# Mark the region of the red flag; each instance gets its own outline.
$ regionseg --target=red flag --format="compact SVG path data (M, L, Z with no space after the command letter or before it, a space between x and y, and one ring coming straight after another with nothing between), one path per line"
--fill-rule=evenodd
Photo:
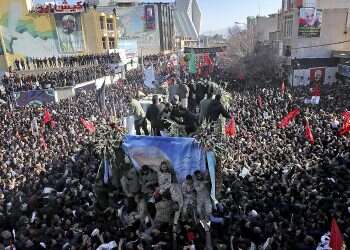
M310 127L308 121L306 121L305 126L305 138L312 144L314 144L314 138Z
M204 63L205 65L209 65L209 66L213 64L213 62L208 53L207 53L205 54L204 55Z
M343 237L341 232L339 228L335 219L333 217L331 225L331 231L329 247L333 250L342 250L344 242L343 241Z
M318 84L312 89L312 96L321 96L321 92L320 87Z
M52 116L50 112L46 109L45 110L43 118L43 122L45 125L49 123L50 121L51 123L52 117Z
M263 109L263 101L261 96L259 94L258 98L257 102L258 100L258 105L260 109Z
M278 128L286 128L288 126L289 122L293 120L294 118L300 114L300 109L298 108L296 108L290 112L282 119L278 125Z
M232 137L236 135L235 121L233 115L230 120L228 125L226 126L225 127L225 134L228 136Z
M339 131L339 135L342 136L348 134L350 131L350 112L348 111L346 111L342 113L343 119L343 124L341 130Z
M45 139L42 133L39 140L40 142L40 147L42 147L46 152L47 148L47 145L45 141Z
M96 129L93 123L82 118L80 118L80 121L85 128L87 129L90 134L91 134L95 133Z
M286 89L285 85L284 80L281 85L281 94L284 95L286 90Z

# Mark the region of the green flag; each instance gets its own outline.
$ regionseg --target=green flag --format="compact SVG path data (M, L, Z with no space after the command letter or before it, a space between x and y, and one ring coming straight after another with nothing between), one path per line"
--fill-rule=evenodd
M194 52L194 50L192 50L191 53L189 63L189 73L194 74L198 71L197 70L196 64L197 64L196 60L196 56Z

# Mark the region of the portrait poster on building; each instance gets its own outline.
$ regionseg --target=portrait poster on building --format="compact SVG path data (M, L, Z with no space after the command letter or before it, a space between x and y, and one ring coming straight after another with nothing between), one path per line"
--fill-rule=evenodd
M300 8L298 37L320 37L320 34L322 22L322 10L320 10L313 8Z
M72 53L84 51L84 43L82 27L81 21L81 17L80 13L56 13L54 15L56 24L57 40L58 38L59 48L61 53Z
M323 67L321 68L314 68L310 69L310 82L311 84L315 83L322 84L324 83L325 75L325 68Z
M152 5L145 5L145 27L146 31L149 30L155 30L156 26L155 19L155 13L154 6Z

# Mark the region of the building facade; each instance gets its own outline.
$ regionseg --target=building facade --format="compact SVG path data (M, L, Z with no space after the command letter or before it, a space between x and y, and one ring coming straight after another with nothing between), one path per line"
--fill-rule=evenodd
M100 0L95 2L97 11L110 14L116 14L119 22L118 31L119 29L119 48L127 51L128 58L135 57L135 54L139 56L150 55L169 52L173 50L175 46L175 28L172 5L168 3L140 3L140 1L127 1L123 0L117 1L106 1Z
M198 4L197 0L176 0L174 7L175 34L176 40L176 48L181 49L188 46L199 46L199 37L201 26L202 14Z
M80 5L56 5L56 7L46 5L32 6L30 0L2 0L0 3L0 67L4 72L13 64L15 60L28 57L35 58L40 58L58 56L67 56L77 54L97 54L106 52L110 49L116 48L118 40L117 24L117 20L116 16L100 13L92 8L87 9ZM101 19L105 23L102 28Z
M332 56L333 51L347 51L350 47L349 41L350 37L349 30L350 26L349 19L349 15L350 1L342 0L282 0L282 9L279 15L279 30L281 53L285 60L285 67L290 83L295 86L302 85L307 85L315 79L315 72L322 75L323 84L330 84L336 81L337 65L339 61Z

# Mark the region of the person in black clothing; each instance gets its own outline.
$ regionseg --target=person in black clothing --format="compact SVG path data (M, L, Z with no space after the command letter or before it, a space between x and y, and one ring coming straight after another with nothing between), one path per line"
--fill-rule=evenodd
M205 83L201 82L197 85L196 92L196 99L197 105L199 105L201 100L204 98L205 94L209 93L208 92L208 87Z
M197 129L199 125L198 118L195 114L188 110L184 107L180 106L180 114L182 118L183 124L184 124L186 133L189 134L194 133Z
M230 118L230 115L224 107L221 102L221 95L216 95L215 100L212 101L208 108L207 115L206 119L210 122L216 122L221 114L223 116L226 118Z
M150 121L151 125L151 129L153 137L154 136L160 136L161 120L161 110L159 104L159 99L157 95L154 95L152 99L152 103L148 108L146 114L146 118Z

